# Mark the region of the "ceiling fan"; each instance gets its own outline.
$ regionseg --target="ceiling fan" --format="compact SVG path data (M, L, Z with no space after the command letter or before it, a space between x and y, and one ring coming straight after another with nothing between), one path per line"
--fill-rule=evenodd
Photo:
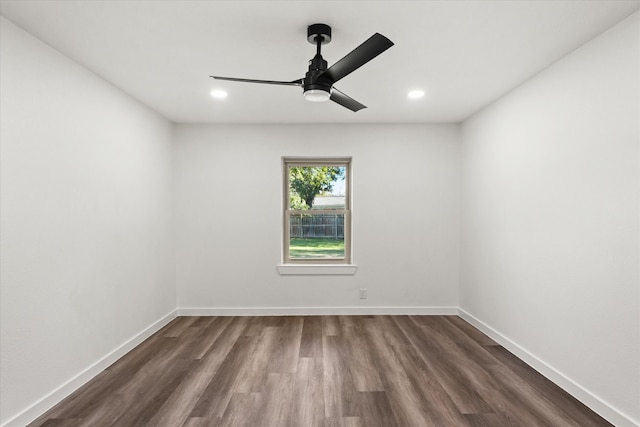
M296 86L302 87L305 99L316 102L331 100L355 112L367 107L333 87L335 83L376 57L395 44L379 33L375 34L340 60L327 69L327 62L321 57L321 46L331 41L331 27L325 24L313 24L307 28L307 40L317 46L317 53L309 62L309 67L305 77L291 81L283 81L261 80L216 76L209 76L215 79L242 82L277 85Z

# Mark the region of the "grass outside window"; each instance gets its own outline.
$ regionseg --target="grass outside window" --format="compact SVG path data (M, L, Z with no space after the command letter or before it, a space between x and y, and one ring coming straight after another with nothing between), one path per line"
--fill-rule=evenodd
M343 258L345 249L344 240L338 239L312 238L291 238L289 252L291 258Z

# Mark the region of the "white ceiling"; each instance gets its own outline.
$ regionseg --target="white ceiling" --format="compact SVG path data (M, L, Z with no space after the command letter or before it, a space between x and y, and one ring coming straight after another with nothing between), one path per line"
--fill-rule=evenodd
M71 1L0 1L0 14L176 123L360 123L459 122L639 9L640 1L589 0L517 1ZM339 89L370 108L354 113L334 103L312 103L303 100L301 88L215 81L207 76L211 74L269 80L292 80L303 77L316 48L306 41L306 26L315 23L326 23L333 27L333 41L323 47L323 56L331 65L377 31L392 40L396 45L336 84ZM406 94L412 88L423 88L427 95L421 100L408 100ZM225 88L230 96L224 100L215 100L208 95L213 88Z

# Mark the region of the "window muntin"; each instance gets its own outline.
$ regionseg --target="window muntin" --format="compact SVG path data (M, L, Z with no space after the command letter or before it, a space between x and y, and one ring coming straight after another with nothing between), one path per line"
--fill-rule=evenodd
M283 158L284 222L283 262L295 264L347 264L351 262L350 186L351 158Z

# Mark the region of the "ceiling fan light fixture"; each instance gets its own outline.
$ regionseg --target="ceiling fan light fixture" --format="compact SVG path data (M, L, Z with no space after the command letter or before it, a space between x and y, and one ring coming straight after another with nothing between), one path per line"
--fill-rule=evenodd
M310 89L303 92L304 96L306 100L313 102L327 102L330 98L330 92L324 90L318 89Z

